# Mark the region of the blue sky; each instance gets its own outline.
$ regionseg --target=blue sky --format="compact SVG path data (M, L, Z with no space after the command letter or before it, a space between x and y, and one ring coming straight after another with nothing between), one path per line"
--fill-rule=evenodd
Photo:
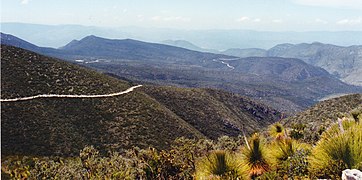
M153 27L157 27L181 29L245 29L279 31L303 31L326 30L334 31L345 30L362 30L362 0L1 0L1 22L20 22L42 24L74 24L96 26L121 27L126 26Z

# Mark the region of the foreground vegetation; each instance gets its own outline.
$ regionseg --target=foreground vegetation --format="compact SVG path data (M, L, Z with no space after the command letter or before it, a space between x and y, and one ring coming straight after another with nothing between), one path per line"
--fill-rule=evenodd
M292 138L291 134L294 130L284 128L281 124L277 123L269 127L269 134L265 137L257 132L248 139L245 135L234 138L223 136L214 141L205 139L197 140L182 138L177 138L169 150L158 150L153 148L141 149L135 147L121 152L110 152L106 154L101 154L92 146L88 146L81 150L78 157L40 157L18 156L6 157L2 159L2 179L12 178L17 179L103 179L238 179L284 179L289 178L298 179L321 178L330 178L335 179L340 178L341 171L348 168L362 169L362 108L353 111L337 123L328 128L321 136L321 138L314 147Z

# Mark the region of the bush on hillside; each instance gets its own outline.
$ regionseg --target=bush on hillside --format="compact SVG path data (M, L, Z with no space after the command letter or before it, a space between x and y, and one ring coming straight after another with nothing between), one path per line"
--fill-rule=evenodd
M349 121L345 120L343 123L344 132L341 132L340 127L336 124L323 133L321 139L313 150L311 155L309 159L310 166L309 170L316 176L326 178L340 178L341 172L345 169L349 168L362 169L362 123L358 123L354 121Z
M309 174L308 173L308 165L307 158L310 153L310 149L306 146L301 143L297 142L294 140L290 140L289 142L278 144L279 147L271 148L272 157L274 161L273 167L274 167L279 177L287 178L291 178L304 177Z
M266 140L258 134L256 132L250 139L247 145L243 148L241 152L242 158L242 163L248 174L250 178L255 178L271 170L271 160L269 154L267 153Z
M244 177L245 175L241 166L240 159L236 158L237 157L233 154L227 151L221 150L217 150L219 151L214 151L210 153L206 156L200 159L197 164L195 178L200 180L205 179L235 179L239 178L240 179Z

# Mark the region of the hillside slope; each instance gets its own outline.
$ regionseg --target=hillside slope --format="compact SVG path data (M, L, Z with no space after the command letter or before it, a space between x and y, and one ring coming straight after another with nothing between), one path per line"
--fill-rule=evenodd
M261 130L279 119L281 114L277 111L262 104L259 104L247 98L238 95L217 90L207 89L198 89L192 88L188 89L166 86L161 87L157 86L147 86L142 88L145 92L190 124L206 136L214 139L222 135L237 136L241 133L243 128L248 132L252 132Z
M348 95L323 101L294 116L287 118L280 121L288 127L304 125L305 127L303 132L305 136L304 135L304 140L309 141L314 141L318 140L320 133L322 132L332 124L337 122L338 117L342 117L344 113L348 113L355 108L362 107L362 94L351 94L353 95Z
M1 117L2 155L24 154L29 155L76 155L85 145L93 145L105 151L112 149L119 150L136 146L143 148L151 146L161 149L168 148L170 144L175 138L183 136L191 138L208 138L215 139L223 135L237 136L244 125L248 133L258 130L278 120L280 116L278 112L265 106L239 96L230 95L221 91L217 94L235 99L233 103L223 104L230 101L214 98L216 96L206 93L212 90L172 88L174 87L143 86L129 93L114 97L100 98L41 98L28 101L8 102L1 102ZM31 96L39 94L104 94L122 91L130 87L131 83L110 77L91 70L15 47L2 45L1 50L2 57L1 66L1 99ZM187 106L190 110L180 108ZM242 109L249 109L249 112Z
M290 44L284 44L278 45L268 50L268 56L288 57L300 59L308 63L325 69L329 72L339 77L346 82L358 85L362 85L362 78L360 69L362 69L362 46L353 46L345 47L319 43L315 43L309 44L303 43L301 44L292 45Z
M130 93L118 97L86 99L81 98L71 99L67 98L49 99L44 98L27 101L1 103L2 143L2 154L22 154L51 155L69 155L76 154L86 145L94 145L106 150L111 149L129 148L136 145L142 147L154 146L160 148L164 148L178 136L197 137L204 137L199 132L169 111L165 111L163 107L145 94L136 90ZM93 71L17 48L8 46L2 46L1 77L2 99L52 93L67 94L100 94L117 92L130 87L129 83L105 76Z

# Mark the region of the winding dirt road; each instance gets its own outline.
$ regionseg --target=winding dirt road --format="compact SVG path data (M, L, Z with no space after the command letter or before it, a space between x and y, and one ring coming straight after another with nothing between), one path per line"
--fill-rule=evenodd
M131 92L135 89L140 87L143 85L138 85L128 88L127 90L120 92L108 94L94 95L68 95L50 94L45 94L33 96L25 97L10 99L0 99L1 102L6 102L23 101L30 100L38 98L101 98L117 96Z

